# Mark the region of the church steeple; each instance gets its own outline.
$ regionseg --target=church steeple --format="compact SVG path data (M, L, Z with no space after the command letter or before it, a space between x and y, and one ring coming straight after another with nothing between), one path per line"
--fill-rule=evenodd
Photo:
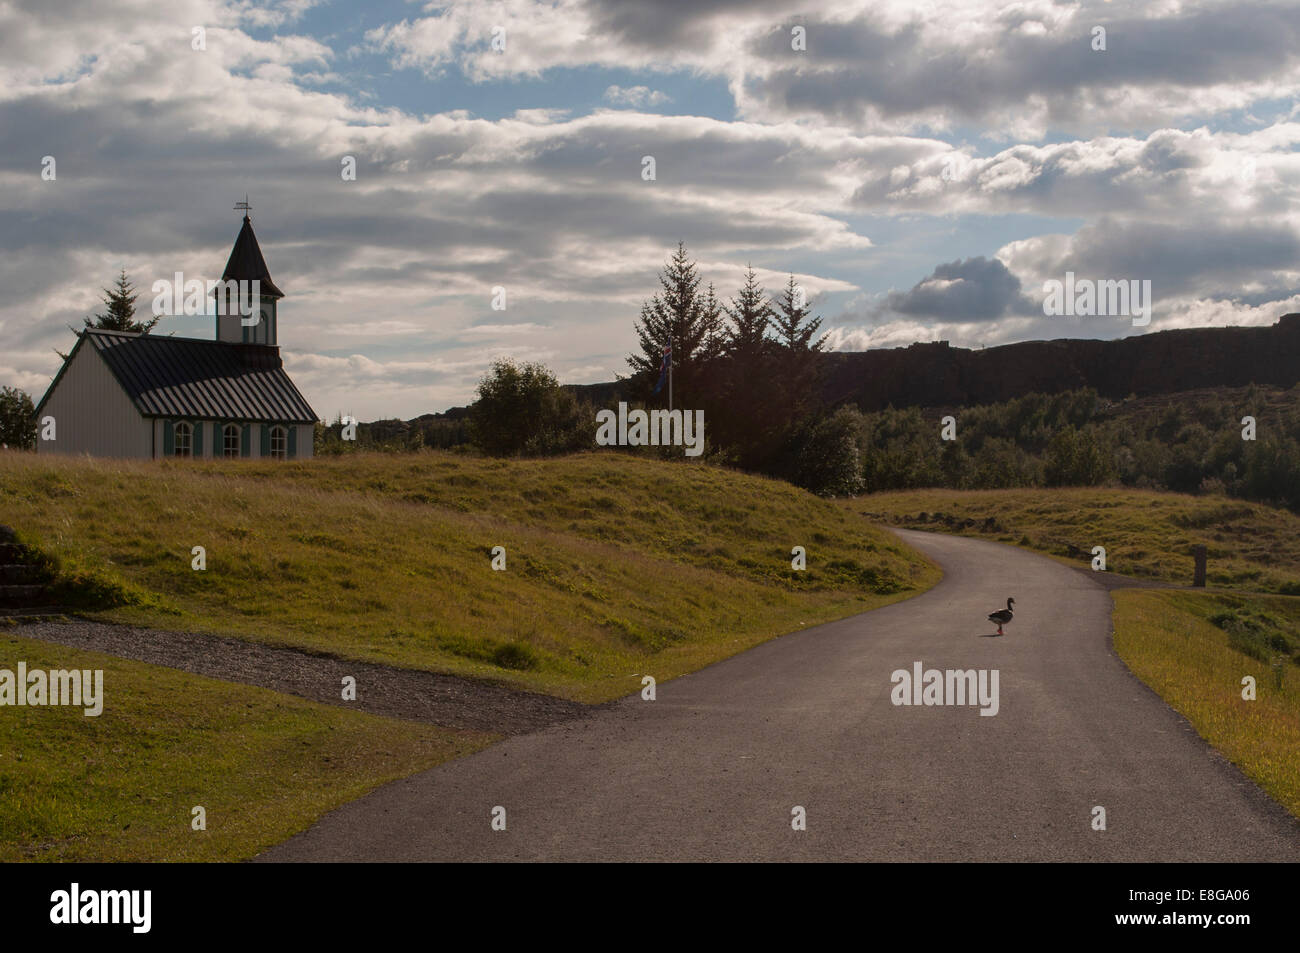
M217 289L219 307L216 322L216 339L228 343L244 343L277 346L277 302L285 296L273 282L247 213L251 209L246 200L235 207L245 211L242 225L222 275L222 287ZM230 292L237 286L225 284L233 281L241 288L249 288L255 279L259 284L258 320L253 324L253 315L241 318L238 308L248 309L248 297L240 299Z

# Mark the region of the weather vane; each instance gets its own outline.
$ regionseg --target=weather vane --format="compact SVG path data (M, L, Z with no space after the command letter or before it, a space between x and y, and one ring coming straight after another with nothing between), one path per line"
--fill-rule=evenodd
M251 206L249 203L247 193L244 202L237 202L233 209L238 210L245 210L245 217L248 217L248 212L251 211Z

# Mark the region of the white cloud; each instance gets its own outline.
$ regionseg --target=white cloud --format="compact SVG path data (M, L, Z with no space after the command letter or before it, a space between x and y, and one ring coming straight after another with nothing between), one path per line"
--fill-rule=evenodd
M661 8L596 0L446 2L370 32L368 43L398 66L513 84L564 66L636 71L635 81L599 79L610 107L577 116L564 102L521 108L498 120L475 118L459 101L428 117L318 88L345 68L327 41L292 33L311 4L303 0L266 5L184 0L160 8L151 0L0 4L0 122L12 147L0 154L0 318L7 347L0 382L48 382L71 335L119 266L144 286L177 270L207 276L222 266L239 225L232 201L248 192L271 271L286 292L280 333L291 369L320 411L345 402L374 416L409 415L464 401L494 355L549 361L560 376L611 378L633 346L631 323L670 250L683 238L723 297L733 295L749 262L773 291L791 271L820 301L869 291L827 324L838 347L945 337L987 343L1063 330L1010 306L1015 292L995 261L1032 296L1047 276L1134 267L1155 281L1158 326L1230 319L1267 323L1298 286L1300 121L1269 118L1297 88L1295 30L1267 3L1171 2L1134 14L1095 3L880 3L705 0ZM928 221L993 220L1011 213L1055 220L983 249L917 251ZM638 112L667 104L661 78L725 79L741 119ZM1107 60L1066 57L1082 25L1104 14L1112 25ZM1244 133L1184 119L1255 106ZM904 261L909 277L891 297L878 268L879 260ZM984 258L987 277L938 275L937 265ZM992 149L970 143L971 131L1032 138ZM789 27L800 16L809 29L806 54L789 50ZM914 310L967 300L983 317ZM508 318L489 310L493 286L509 288ZM57 156L58 180L40 181L39 158ZM357 157L358 181L339 178L341 156ZM655 154L659 178L642 182L640 158ZM491 50L492 26L506 26L506 52ZM208 50L191 50L190 30L206 27ZM1120 326L1066 328L1070 333L1123 334ZM1077 131L1066 141L1033 139L1047 129ZM1199 59L1176 45L1194 40L1206 45Z
M603 97L606 101L616 106L629 106L637 108L643 108L647 106L657 106L672 102L671 97L664 93L641 85L629 87L621 87L617 85L610 85L604 92Z

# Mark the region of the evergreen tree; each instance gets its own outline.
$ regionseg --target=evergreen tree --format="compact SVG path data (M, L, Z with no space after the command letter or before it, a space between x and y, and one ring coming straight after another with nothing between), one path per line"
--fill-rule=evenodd
M665 347L671 344L675 390L699 407L705 398L705 376L710 367L721 355L723 347L722 310L711 284L703 295L699 289L700 279L694 262L689 259L684 243L679 243L678 249L659 276L661 290L644 304L635 326L641 353L630 355L628 359L638 389L647 397L658 380Z
M768 335L775 312L750 266L741 290L724 309L729 320L724 332L725 361L720 374L720 399L716 417L721 444L728 446L734 462L746 469L759 469L769 460L784 438L784 418L779 404L781 389L772 385L777 373L774 343Z
M774 427L795 442L788 443L783 455L796 454L799 428L821 416L821 403L819 389L822 351L825 345L825 337L816 337L822 319L812 317L811 308L791 273L785 288L776 301L776 313L772 323L776 334L776 371L770 388L777 399L777 413L772 422ZM778 468L788 466L788 461L775 461Z
M789 351L822 352L826 336L813 340L822 323L821 318L811 318L811 307L801 293L791 273L787 285L777 303L777 313L773 322L779 343Z
M759 284L751 265L747 270L744 286L729 306L723 306L731 323L725 330L725 346L728 354L743 365L752 365L768 349L769 341L767 334L775 316L775 312Z
M147 321L141 322L135 320L135 302L139 296L129 281L126 272L121 270L115 289L104 289L106 313L96 314L93 319L85 318L85 326L107 330L133 332L148 334L161 318L155 317Z

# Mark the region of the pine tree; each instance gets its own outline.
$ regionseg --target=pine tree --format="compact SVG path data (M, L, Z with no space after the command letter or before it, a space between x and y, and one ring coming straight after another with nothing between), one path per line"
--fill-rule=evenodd
M819 352L824 349L826 336L813 340L821 324L821 318L810 318L811 308L802 294L791 273L786 288L777 302L778 312L774 320L778 340L785 349L793 351Z
M675 390L692 400L699 401L704 397L703 386L707 369L723 353L722 310L711 284L703 295L699 289L700 279L694 262L689 259L684 243L679 243L678 249L659 276L661 290L643 305L635 326L641 353L629 355L628 361L641 392L647 397L659 377L664 348L671 343Z
M746 272L745 283L740 292L725 309L731 325L725 330L725 342L727 353L743 365L752 365L768 348L769 340L767 332L775 317L775 312L759 284L751 265Z
M126 272L121 270L115 289L104 289L104 301L107 313L96 314L93 319L85 318L85 326L107 330L132 332L148 334L161 318L156 317L144 322L135 321L135 302L139 296L129 281Z
M785 434L786 446L784 453L798 455L801 428L811 427L821 414L820 377L825 336L816 337L822 319L811 317L811 309L791 273L783 292L776 302L776 314L773 323L776 334L776 367L770 389L777 401L772 427Z
M775 344L767 334L776 314L750 266L742 289L725 309L729 323L724 333L726 356L721 375L716 431L738 465L748 469L758 468L767 461L781 439L782 411L775 403L780 399L781 388L772 386L777 374Z

